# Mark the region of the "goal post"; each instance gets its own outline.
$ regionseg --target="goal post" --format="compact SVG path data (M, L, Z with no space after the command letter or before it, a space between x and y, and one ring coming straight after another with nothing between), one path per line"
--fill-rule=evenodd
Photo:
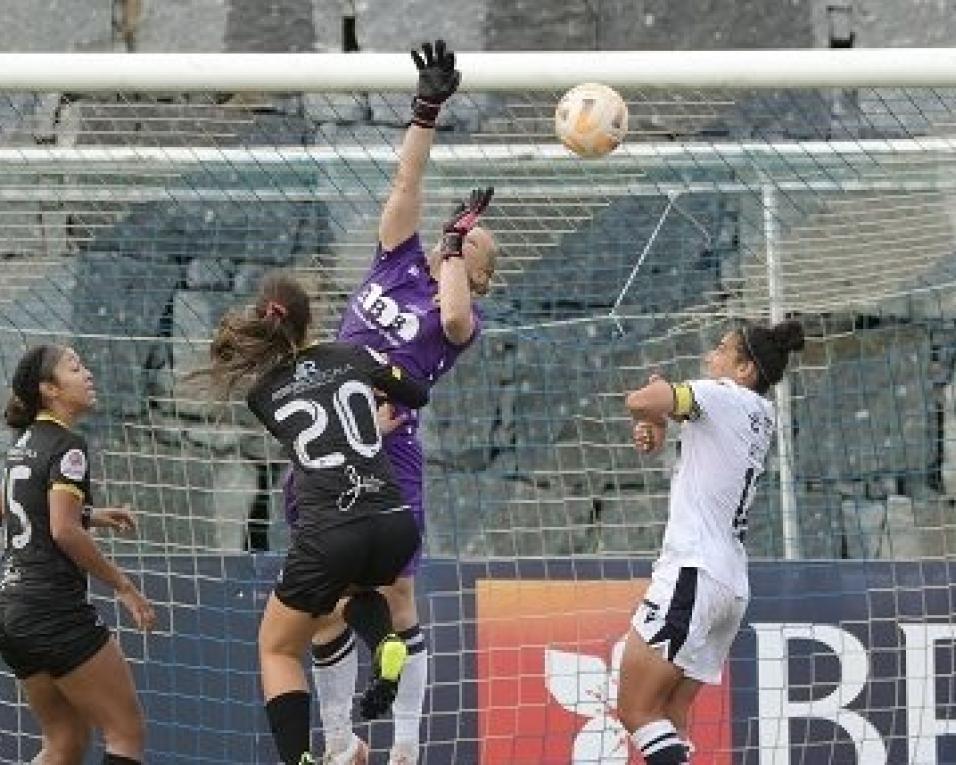
M868 49L791 49L775 50L456 52L456 64L462 73L461 92L489 92L566 89L582 82L595 81L622 88L762 88L951 87L956 79L956 48L872 48ZM253 54L185 53L90 54L66 53L0 53L0 88L6 91L161 92L300 92L413 91L416 75L405 53L257 53Z
M423 240L431 242L457 200L479 185L497 189L488 218L502 249L482 336L435 389L421 428L426 451L427 559L417 586L431 655L424 763L627 763L628 753L614 701L623 635L661 541L678 442L673 428L663 453L646 457L633 450L622 394L660 370L673 379L697 377L701 355L740 320L801 319L809 342L773 395L779 415L774 449L750 514L753 597L722 686L705 690L691 727L701 763L945 763L956 758L943 680L956 636L950 559L956 546L956 49L459 53L462 87L443 110L425 181ZM98 379L100 407L86 424L99 499L135 506L140 536L100 540L143 584L161 614L158 634L140 638L99 589L93 598L132 659L149 721L149 761L274 762L256 686L255 629L289 534L281 521L278 479L286 458L238 402L210 402L183 375L203 363L210 335L222 311L247 299L268 268L292 268L313 297L319 337L328 338L375 249L378 218L396 166L416 73L407 54L0 54L0 375L7 384L23 348L36 341L70 342ZM553 134L553 109L564 90L587 80L618 88L631 110L628 138L608 157L584 161L562 147ZM37 731L9 674L0 671L0 694L16 702L0 709L0 763L28 761L38 750ZM358 729L381 749L391 736L385 723Z

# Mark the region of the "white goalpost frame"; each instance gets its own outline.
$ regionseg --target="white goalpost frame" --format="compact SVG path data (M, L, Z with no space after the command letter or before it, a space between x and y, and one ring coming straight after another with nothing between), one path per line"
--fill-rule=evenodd
M774 398L777 412L776 423L779 487L784 558L792 560L800 558L799 530L792 470L792 433L793 421L790 399L791 391L788 377L786 373L774 389ZM774 323L781 321L784 317L782 294L783 285L779 272L779 262L776 256L779 223L778 218L776 191L770 183L763 183L762 188L764 219L764 231L767 265L770 321Z
M565 51L513 52L456 52L464 91L493 91L562 89L593 79L615 87L719 88L952 86L956 81L956 48L826 49L683 51ZM414 87L415 72L408 62L408 53L218 54L0 53L0 91L113 91L158 92L225 90L252 92L353 91L407 91Z
M779 322L788 307L787 259L804 257L788 252L785 228L789 193L956 192L956 173L931 172L933 161L956 160L956 123L931 136L826 140L631 141L604 158L586 161L593 176L574 174L583 162L555 141L458 144L453 132L431 150L429 192L451 199L470 189L470 178L519 162L537 171L528 179L502 172L493 184L502 198L574 203L584 182L593 196L668 198L650 236L632 246L634 265L608 313L580 319L545 321L517 329L594 321L613 326L635 316L618 312L670 215L683 214L677 202L687 195L717 192L744 195L761 205L751 222L751 253L766 254L753 270L767 279L758 303L760 315ZM0 202L90 202L217 201L240 203L367 199L386 190L389 169L397 163L397 152L384 138L369 144L242 146L88 145L0 145L0 175L15 179L0 185ZM464 93L527 91L554 94L587 80L622 88L707 90L810 88L956 88L956 48L929 49L595 52L457 53ZM343 54L0 54L0 93L254 93L413 92L416 77L407 52ZM783 559L799 560L802 555L794 472L795 453L790 382L786 376L775 389L778 493ZM934 717L932 683L934 641L918 631L934 628L905 624L909 679L928 692L907 710L910 752L931 746L944 725ZM335 183L339 172L352 166L379 169L357 193ZM762 720L772 761L790 758L790 738ZM177 188L156 181L157 172L210 174L211 180ZM632 172L599 172L620 169L689 170L687 180L660 180ZM896 160L911 172L863 174L872 158ZM235 188L217 184L217 174L234 171L249 180ZM259 171L285 173L290 179L277 186L256 178ZM762 690L786 704L786 682ZM318 170L326 177L300 183L296 171ZM848 173L809 173L801 179L802 171L842 166ZM772 175L775 157L795 173ZM83 184L85 174L105 173L102 184ZM489 334L515 332L514 326L489 327ZM132 176L134 183L109 180L111 174ZM832 634L851 641L849 632L833 629ZM851 650L855 668L867 662ZM733 170L711 180L710 170ZM18 332L42 332L41 328L18 328ZM869 747L883 744L862 736ZM772 624L778 635L788 625ZM114 335L77 335L107 339Z

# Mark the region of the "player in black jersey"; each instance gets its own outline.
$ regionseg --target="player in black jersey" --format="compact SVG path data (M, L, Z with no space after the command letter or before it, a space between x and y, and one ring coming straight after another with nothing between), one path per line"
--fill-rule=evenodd
M392 583L421 545L418 528L390 471L376 417L375 389L411 408L427 404L427 389L374 351L338 343L307 343L311 317L308 297L299 284L287 274L273 273L265 278L253 309L232 311L223 318L212 341L209 374L218 391L228 397L242 381L252 381L245 397L252 412L284 447L293 463L300 516L277 584L264 612L259 634L261 676L267 714L281 760L288 765L310 762L310 693L301 660L317 631L325 644L332 644L347 631L337 604L347 594ZM350 713L353 688L337 688L336 699L319 696L327 737L325 762L344 765L366 762L368 748L351 730Z
M34 763L80 764L86 751L92 726L102 731L105 747L104 763L141 763L144 755L145 722L127 661L87 598L87 574L92 575L112 588L139 628L150 629L155 619L152 607L126 575L101 553L87 530L92 525L127 531L135 526L128 508L92 509L87 443L71 426L96 404L92 376L72 349L50 344L30 348L18 363L12 379L12 393L4 413L7 424L19 434L6 456L2 494L5 544L0 573L0 654L21 682L29 704L42 730L42 748Z

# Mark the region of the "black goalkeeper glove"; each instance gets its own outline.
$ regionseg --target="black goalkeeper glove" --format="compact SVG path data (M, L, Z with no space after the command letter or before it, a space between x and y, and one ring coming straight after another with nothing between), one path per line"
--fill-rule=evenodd
M438 39L434 44L427 42L422 45L422 51L412 50L411 55L419 72L417 92L412 102L412 123L427 128L433 128L442 104L458 89L462 75L455 67L455 54L446 48L444 40Z
M445 259L462 256L464 238L477 224L479 217L487 209L494 193L493 187L473 190L467 203L461 203L452 216L443 226L443 235L441 243L441 258Z

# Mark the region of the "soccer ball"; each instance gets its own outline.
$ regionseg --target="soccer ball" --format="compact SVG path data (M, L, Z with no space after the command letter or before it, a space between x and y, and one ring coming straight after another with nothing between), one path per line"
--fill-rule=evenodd
M601 157L614 150L625 137L628 125L628 110L625 101L614 89L600 83L584 83L571 88L560 100L555 111L555 127L557 136L568 149L582 157Z

